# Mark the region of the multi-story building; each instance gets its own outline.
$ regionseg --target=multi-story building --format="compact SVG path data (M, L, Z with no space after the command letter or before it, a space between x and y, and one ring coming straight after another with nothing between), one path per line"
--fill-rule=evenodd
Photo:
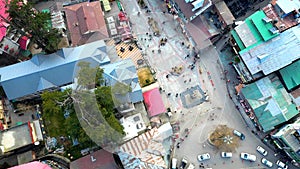
M293 162L300 164L300 119L299 119L294 122L295 123L289 124L280 129L274 134L271 136L274 140L279 148L285 151L288 156L293 159Z
M287 122L297 115L300 112L296 109L296 105L292 102L290 97L277 76L274 74L270 75L250 84L246 85L242 89L240 95L244 99L240 100L242 105L244 105L246 111L249 115L251 119L255 122L262 131L266 132L270 131L283 124Z
M183 32L189 38L191 36L196 46L199 50L206 47L211 43L206 41L208 40L215 41L217 36L221 33L228 27L232 25L235 19L230 11L224 1L220 0L170 0L167 4L168 9L172 14L176 13L177 19L179 22Z
M298 54L299 52L298 44L300 40L298 34L299 36L300 27L298 26L299 20L299 13L298 15L299 7L296 3L289 1L286 3L280 0L274 1L253 14L241 22L236 23L237 26L231 31L233 48L239 58L240 62L237 62L234 66L244 82L250 82L260 78L266 76L287 66L300 58Z

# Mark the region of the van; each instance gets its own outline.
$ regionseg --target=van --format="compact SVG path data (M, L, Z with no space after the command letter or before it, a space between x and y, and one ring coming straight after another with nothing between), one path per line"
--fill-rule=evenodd
M172 161L171 169L177 169L177 159L176 158L172 158L172 159L171 163Z

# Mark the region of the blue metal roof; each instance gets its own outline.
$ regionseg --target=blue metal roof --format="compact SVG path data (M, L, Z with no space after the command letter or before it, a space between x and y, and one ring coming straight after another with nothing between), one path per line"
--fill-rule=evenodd
M294 61L300 58L300 50L299 46L300 42L300 24L283 32L278 36L268 41L254 47L249 50L245 49L240 52L240 55L252 75L258 74L261 70L265 76L284 67L290 64Z
M131 59L127 59L117 62L101 66L104 70L104 77L108 82L109 80L110 85L114 85L118 81L126 84L131 86L132 91L129 93L130 97L132 103L136 103L142 101L143 99L142 91L138 81L138 77L136 71L135 65Z
M12 65L6 67L0 68L0 77L1 75L0 83L4 90L9 100L15 99L47 89L54 87L59 87L73 82L73 80L77 69L76 64L81 61L86 61L99 64L98 65L105 64L111 62L106 53L106 46L104 41L97 41L90 43L84 45L72 48L65 48L60 50L55 53L47 55L41 55L43 54L36 55L30 60Z

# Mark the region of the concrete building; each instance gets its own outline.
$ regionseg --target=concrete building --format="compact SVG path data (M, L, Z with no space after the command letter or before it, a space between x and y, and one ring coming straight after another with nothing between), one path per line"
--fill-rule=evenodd
M206 47L210 44L205 40L209 39L213 41L218 38L215 37L220 34L223 30L232 25L235 19L230 11L224 1L220 0L198 0L194 1L186 0L185 1L181 0L170 0L167 5L170 13L175 13L180 24L179 25L184 33L187 37L191 36L194 42L197 49L202 49Z
M272 135L272 137L277 144L275 145L279 146L277 147L285 151L288 156L290 157L296 162L300 164L300 118L293 123L287 125L278 130L275 134Z
M23 147L28 146L34 144L39 144L39 141L43 141L43 137L39 121L35 121L31 123L30 122L15 126L8 129L0 132L0 145L1 153L4 154L10 152L12 152Z

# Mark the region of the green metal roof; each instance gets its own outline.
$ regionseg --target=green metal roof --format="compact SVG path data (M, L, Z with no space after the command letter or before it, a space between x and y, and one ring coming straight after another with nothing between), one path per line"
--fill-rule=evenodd
M247 47L243 44L243 40L241 39L240 38L238 34L235 30L232 30L231 33L233 37L237 43L241 50L240 53L242 53L249 50L254 47L279 35L279 33L275 34L274 34L268 30L273 27L274 27L272 23L264 21L264 18L268 18L267 17L264 12L265 11L258 11L256 12L247 18L244 21L247 26L250 30L250 32L254 37L256 41L257 42L253 41L253 44Z
M281 74L283 81L285 84L288 90L290 90L295 87L299 85L300 85L300 60L299 60L294 63L280 70L279 73Z
M270 22L265 22L263 19L267 17L264 12L265 11L258 11L252 15L248 18L245 20L250 19L251 19L257 30L265 42L266 41L267 41L278 35L280 34L278 33L274 34L268 30L273 27L274 27L272 23Z
M298 112L295 105L291 103L288 94L279 80L279 78L273 75L272 77L266 77L257 81L257 82L248 85L242 89L242 92L248 102L251 106L257 118L259 123L265 132L271 130L276 126L282 123L287 121L293 117L298 114Z
M235 40L237 44L240 49L241 50L245 49L245 47L243 43L237 34L235 30L231 30L231 34Z

